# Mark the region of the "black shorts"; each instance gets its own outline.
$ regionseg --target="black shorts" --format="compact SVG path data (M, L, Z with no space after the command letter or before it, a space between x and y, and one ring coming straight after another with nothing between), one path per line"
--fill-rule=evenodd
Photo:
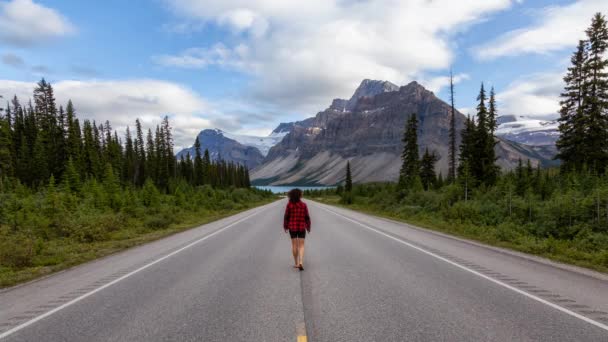
M306 231L302 230L303 231L289 231L291 238L292 239L296 238L300 238L304 239L306 234Z

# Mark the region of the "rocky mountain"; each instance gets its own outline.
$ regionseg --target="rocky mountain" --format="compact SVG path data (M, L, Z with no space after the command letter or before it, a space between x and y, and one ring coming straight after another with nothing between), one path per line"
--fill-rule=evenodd
M262 163L264 156L258 147L241 143L236 139L247 140L254 140L254 144L261 144L265 143L248 136L242 136L226 133L218 129L205 129L200 132L198 136L201 147L201 154L208 148L212 160L222 159L227 161L245 165L251 170ZM179 151L176 156L178 159L182 157L186 158L188 152L193 159L195 155L195 148L193 146ZM274 144L278 138L274 138L269 141L266 141L266 145L272 143Z
M498 127L496 131L496 135L505 139L519 143L532 146L554 146L560 134L558 130L558 123L556 120L548 121L539 120L523 116L508 115L497 118Z
M426 147L438 155L437 171L446 174L448 166L448 135L450 106L415 81L399 88L389 82L364 80L349 100L335 99L329 107L315 116L299 122L281 124L274 132L288 132L281 141L270 149L262 164L252 171L251 178L256 184L316 184L333 185L343 180L346 162L351 161L354 181L363 182L397 180L401 163L400 154L402 147L401 140L406 118L413 113L419 117L419 142L422 153ZM519 158L531 160L533 164L547 164L551 162L552 153L549 148L538 148L526 146L500 138L496 148L500 166L509 170L516 165ZM456 112L456 127L459 132L463 127L465 116Z

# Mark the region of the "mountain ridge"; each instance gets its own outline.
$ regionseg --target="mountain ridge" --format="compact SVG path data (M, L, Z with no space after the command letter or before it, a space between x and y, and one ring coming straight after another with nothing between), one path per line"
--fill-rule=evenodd
M353 180L358 182L371 181L395 181L401 165L400 155L402 147L401 139L406 118L415 112L419 120L419 137L420 153L426 148L437 153L439 158L435 171L447 174L449 121L450 106L421 85L414 81L395 90L395 86L380 87L385 81L364 80L349 100L334 99L328 108L307 119L290 123L281 123L275 131L288 132L278 144L272 147L261 165L252 170L253 183L274 185L291 184L332 185L343 181L345 163L349 161L353 169ZM499 137L497 145L498 165L507 170L515 167L519 158L531 160L533 164L551 165L552 152L550 147L537 148L508 141ZM458 132L463 128L465 116L456 110L456 128ZM348 107L347 102L355 99ZM458 134L457 145L461 141ZM372 90L366 92L359 89Z

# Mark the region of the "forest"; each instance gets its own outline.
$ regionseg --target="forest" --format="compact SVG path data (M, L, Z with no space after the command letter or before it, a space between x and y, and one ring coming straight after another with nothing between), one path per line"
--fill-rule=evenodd
M357 172L347 163L345 183L334 190L306 192L307 197L413 223L423 227L434 229L495 245L509 248L607 272L608 266L608 61L608 29L605 17L598 12L586 32L587 39L580 41L564 78L565 86L561 95L559 124L560 136L557 145L561 167L552 169L542 169L522 159L514 170L502 172L496 164L494 146L497 141L494 135L498 111L495 91L491 90L488 98L483 83L477 98L476 118L468 117L462 132L456 132L454 122L454 86L451 82L451 118L449 171L445 178L435 173L436 154L426 149L421 158L417 138L417 118L415 112L408 117L403 138L402 166L398 183L352 184L352 174ZM461 145L456 147L456 134L461 134Z
M66 105L57 107L52 85L42 78L33 91L32 101L23 104L14 96L0 111L0 287L8 286L161 237L267 202L275 198L271 193L250 188L249 173L246 167L221 160L213 161L207 150L202 151L198 138L195 143L196 155L177 160L174 156L172 130L167 116L154 131L150 129L144 134L140 120L136 120L134 133L128 128L121 137L108 122L98 124L85 119L81 125L74 105L70 100Z

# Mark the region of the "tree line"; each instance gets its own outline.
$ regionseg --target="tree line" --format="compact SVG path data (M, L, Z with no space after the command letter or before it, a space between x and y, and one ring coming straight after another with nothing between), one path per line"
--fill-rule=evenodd
M560 137L557 142L558 153L555 158L561 160L561 171L565 173L588 170L601 174L605 173L608 166L608 61L605 54L608 47L608 27L605 17L598 12L592 19L591 26L585 31L588 39L579 41L578 46L571 59L571 64L564 79L565 87L562 96L559 123ZM479 92L475 118L467 117L463 129L460 133L461 141L457 154L456 140L453 78L450 74L450 98L451 106L449 130L449 162L447 183L458 182L463 185L465 200L470 194L471 190L480 185L491 186L495 184L500 176L500 169L496 164L495 146L497 142L495 135L497 112L495 92L492 87L488 98L483 82ZM400 171L399 184L402 189L428 189L437 183L443 184L443 176L435 177L434 165L438 158L434 153L426 150L422 158L419 157L419 147L417 141L417 118L414 112L406 122L403 138L402 166Z
M250 187L248 168L221 160L212 161L207 150L203 151L197 137L196 144L196 155L178 160L174 157L172 128L166 116L153 132L150 128L145 134L140 120L136 119L134 133L128 126L122 139L108 121L98 125L95 121L85 120L81 126L71 99L65 107L57 105L51 84L42 79L33 90L33 100L24 105L15 95L0 114L0 180L15 179L28 186L36 188L48 184L50 179L59 180L75 191L87 179L103 180L110 172L119 179L122 185L141 187L149 179L159 189L166 192L172 180L182 179L192 185Z
M488 99L483 82L477 100L478 102L476 120L469 115L465 122L465 126L461 133L461 142L458 155L456 154L455 123L455 113L453 103L450 119L449 168L448 172L447 183L460 182L465 186L465 193L468 194L473 187L483 184L488 186L495 185L501 169L496 165L496 157L494 148L497 143L494 134L496 127L497 110L495 92L492 88ZM439 158L435 152L426 149L422 157L419 156L418 133L418 121L416 113L412 113L407 120L403 136L402 165L400 171L398 185L405 191L412 189L421 189L428 190L444 183L442 174L437 175L435 171L435 164ZM451 98L453 102L453 82L451 77L450 82Z

